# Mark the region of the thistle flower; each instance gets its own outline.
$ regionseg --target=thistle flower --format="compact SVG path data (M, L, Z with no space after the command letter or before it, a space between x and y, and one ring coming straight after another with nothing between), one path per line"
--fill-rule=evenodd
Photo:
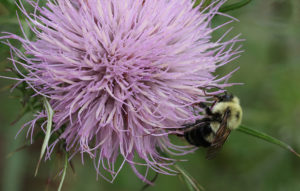
M206 102L208 97L203 90L212 87L223 88L233 84L226 83L231 73L219 79L213 74L217 68L229 62L240 52L233 48L239 37L223 42L222 38L215 42L211 40L211 33L222 25L212 29L211 20L218 13L218 9L225 1L216 1L205 9L199 12L199 7L193 8L192 0L139 0L105 0L57 0L53 1L47 0L46 7L40 7L35 1L27 0L35 9L34 14L28 14L20 2L19 7L28 20L28 24L37 38L31 41L26 36L22 37L12 34L8 34L2 38L20 40L25 50L25 54L7 42L11 49L22 62L12 58L13 65L24 77L20 82L24 81L39 95L46 96L55 112L53 119L53 133L58 131L62 132L59 138L47 147L46 159L50 158L50 154L55 146L60 140L64 140L67 152L82 154L86 153L93 159L97 173L112 182L125 162L129 163L138 177L146 181L147 174L143 175L136 170L136 165L143 165L159 173L172 174L173 170L169 166L175 161L161 155L161 151L176 155L183 155L195 149L188 146L179 146L171 143L168 136L181 128L184 123L191 122L203 116L194 114L201 109L194 105L200 102ZM33 120L23 126L29 126L28 132L32 134L38 120L47 117L46 111L40 111ZM114 166L118 157L122 157L124 161L117 171ZM112 174L112 179L108 179L103 175L104 170ZM17 65L25 69L27 74L22 74ZM138 158L143 159L143 163L136 162ZM220 93L220 91L213 91L211 95Z

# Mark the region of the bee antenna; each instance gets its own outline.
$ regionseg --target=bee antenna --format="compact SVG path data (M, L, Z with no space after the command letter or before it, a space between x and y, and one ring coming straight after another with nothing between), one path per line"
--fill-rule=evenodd
M223 89L221 88L216 86L210 85L209 86L205 86L200 88L203 92L205 96L210 96L211 98L211 96L215 97L215 95L211 94L207 94L206 91L209 87L209 89L215 88L221 90L219 89Z

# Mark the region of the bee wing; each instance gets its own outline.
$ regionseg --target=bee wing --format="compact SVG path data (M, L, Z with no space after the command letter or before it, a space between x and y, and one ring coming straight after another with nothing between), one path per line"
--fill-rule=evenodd
M227 121L229 114L230 110L228 109L227 109L224 114L222 121L218 130L216 133L215 139L214 140L209 148L208 148L206 156L206 159L213 159L220 150L227 139L231 131L228 127L227 129Z

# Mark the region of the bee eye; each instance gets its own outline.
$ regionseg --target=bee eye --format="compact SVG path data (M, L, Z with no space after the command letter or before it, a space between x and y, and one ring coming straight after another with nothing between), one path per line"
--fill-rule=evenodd
M231 94L227 94L226 96L226 100L228 100L228 101L233 99L233 95Z
M226 92L224 93L226 94L219 96L217 96L217 97L220 103L221 102L227 102L232 100L234 96L233 95L233 94Z
M240 112L237 112L236 117L236 118L240 118Z

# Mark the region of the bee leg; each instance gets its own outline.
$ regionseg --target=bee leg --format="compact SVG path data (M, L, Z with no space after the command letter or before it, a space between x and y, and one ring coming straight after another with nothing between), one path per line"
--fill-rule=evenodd
M189 128L202 124L200 123L211 122L212 120L213 119L206 117L204 117L204 118L196 120L194 123L183 124L182 126L185 128Z
M199 105L198 106L202 108L207 108L208 107L205 103L201 102L197 104Z
M200 123L203 122L201 123L206 122L211 122L212 120L212 119L208 117L204 117L206 118L203 118L199 120L198 120L195 122L199 121L197 122Z
M187 124L186 124L181 125L185 128L190 128L196 124L194 123L189 123Z
M210 107L205 104L201 102L197 105L200 105L198 106L204 109L205 109L205 113L210 116L210 115L214 115L213 114Z

